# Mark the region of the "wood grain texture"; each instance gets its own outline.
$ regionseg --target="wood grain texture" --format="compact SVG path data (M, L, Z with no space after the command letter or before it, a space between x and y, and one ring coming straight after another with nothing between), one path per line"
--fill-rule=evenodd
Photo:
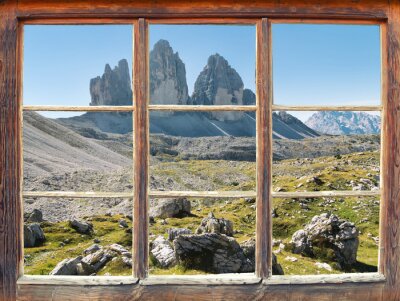
M291 106L277 105L273 105L271 110L278 111L381 111L382 107L383 106L377 105L379 106L350 106L352 105L344 106ZM351 101L348 102L351 103Z
M99 17L114 17L118 18L129 17L172 18L180 18L184 17L201 18L240 17L244 18L255 17L307 18L346 19L366 19L379 20L387 18L387 1L382 0L332 1L310 0L261 0L245 1L223 0L216 1L210 0L196 0L190 1L172 0L138 0L134 1L126 0L115 1L111 0L41 0L18 0L18 13L19 17L32 18L50 17L56 14L71 18L87 18L95 14Z
M134 107L132 106L33 106L27 105L29 106L23 106L23 110L26 111L73 111L84 112L88 111L95 112L130 112L134 111Z
M257 164L256 181L257 198L256 201L256 275L261 278L269 277L272 273L272 223L271 216L272 198L271 194L272 184L272 113L271 109L272 97L272 71L270 67L271 57L271 36L270 25L267 19L263 18L257 25L257 57L256 62L257 66L256 79L256 98L258 109L256 123L257 121L256 135L257 145L256 160Z
M143 19L139 19L134 26L134 96L136 109L134 116L134 193L133 216L133 275L139 279L147 277L148 263L148 186L149 179L148 172L149 160L148 156L149 152L149 116L147 108L148 100L148 56L147 51L148 47L148 38L146 21Z
M326 300L331 301L337 300L344 301L369 301L382 300L382 293L383 283L379 282L375 283L349 283L327 284L289 285L267 285L263 284L247 285L222 285L218 286L196 285L142 285L138 284L134 285L109 286L106 290L104 286L84 286L18 285L18 300L25 301L70 300L74 301L79 300L110 300L114 301L125 300L153 300L157 301L198 300L203 300L224 301L229 300L252 301L256 300L281 301L322 301Z
M353 1L291 0L263 0L245 1L223 0L219 1L207 0L182 1L176 0L95 0L18 0L2 0L0 4L0 222L0 300L15 300L17 273L22 251L20 218L21 210L19 202L20 172L20 132L17 95L17 79L20 75L17 66L17 23L14 15L20 15L23 20L34 23L45 19L58 25L63 22L92 24L109 23L129 23L132 17L148 17L156 19L170 18L207 17L211 23L221 17L246 19L260 17L299 18L337 20L342 23L357 20L368 23L381 22L388 18L386 35L387 57L383 57L383 81L388 85L383 91L383 112L384 118L383 135L382 194L381 238L380 271L387 277L385 282L356 283L314 284L272 284L273 277L258 285L223 285L219 286L195 285L154 285L148 286L137 284L107 286L83 285L54 285L18 284L18 300L222 300L308 300L345 300L400 300L400 203L400 150L398 144L400 133L400 7L399 0L357 0ZM139 218L147 215L148 163L148 114L146 104L148 95L147 70L145 65L147 61L146 46L147 40L145 20L141 19L135 32L135 69L134 90L138 106L135 115L135 127L143 130L135 132L135 143L143 146L135 148L136 167L135 180L135 226L134 247L135 273L142 278L147 275L147 219ZM265 276L269 275L268 266L258 262ZM266 254L260 254L264 263L270 260ZM262 209L269 216L265 203ZM268 220L264 219L265 224L260 227L268 226ZM263 250L270 250L265 244Z
M20 123L20 118L17 88L18 79L20 74L17 67L18 35L17 21L15 16L16 12L16 2L12 1L0 1L0 39L1 43L0 52L0 300L14 300L16 292L16 282L19 272L19 263L22 257L21 234L21 223L20 188L20 136L21 132Z
M148 108L149 110L180 111L233 111L256 111L257 107L252 105L149 105Z
M385 96L386 100L384 111L384 116L383 135L384 139L383 156L383 166L384 170L382 177L384 187L381 225L381 253L380 257L381 265L381 272L386 276L387 280L386 286L384 290L384 300L400 300L400 190L400 82L400 1L390 1L390 11L386 34L387 44L387 61L383 64L387 78L387 87Z

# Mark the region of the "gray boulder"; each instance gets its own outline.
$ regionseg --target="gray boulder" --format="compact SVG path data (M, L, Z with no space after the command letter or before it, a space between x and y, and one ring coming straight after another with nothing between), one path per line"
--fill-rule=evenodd
M302 254L307 256L336 261L342 269L347 269L356 262L357 253L359 242L358 236L359 232L353 223L341 219L337 216L329 213L325 213L314 217L313 217L310 223L305 226L305 228L294 233L291 241L293 253Z
M78 274L77 270L77 266L80 262L81 264L82 256L79 256L75 258L69 258L65 259L58 263L54 269L48 274L50 275L76 275Z
M151 249L150 254L157 264L163 268L166 268L175 265L176 263L175 253L174 250L170 244L168 240L166 240L163 236L159 236L152 242L151 247Z
M39 224L35 223L26 225L24 225L24 247L28 248L37 246L45 241L45 236L43 231Z
M212 212L210 212L207 217L203 218L199 227L197 229L195 234L210 233L224 234L228 236L233 236L233 224L234 223L229 220L222 218L216 218Z
M191 230L184 228L171 228L169 229L168 230L168 239L169 241L173 241L177 236L182 235L188 234L192 234Z
M83 221L79 221L75 219L70 221L69 220L69 225L79 233L84 234L92 234L93 232L93 225L90 223Z
M25 222L30 223L39 223L43 221L43 216L41 211L37 209L33 209L32 211L24 214L24 218Z
M254 272L255 268L255 249L256 243L255 238L252 238L240 244L240 246L242 249L245 256L249 259L251 263L252 269L250 272ZM272 253L272 269L273 275L284 275L284 273L281 265L278 263L276 255Z
M185 198L171 198L167 199L150 200L150 208L149 212L150 218L161 218L180 217L187 216L191 214L191 205L190 201Z
M244 254L242 249L235 239L224 234L210 233L204 233L206 234L195 235L183 235L179 236L173 241L176 257L179 263L185 267L197 269L212 273L227 273L250 272L252 265L249 259Z

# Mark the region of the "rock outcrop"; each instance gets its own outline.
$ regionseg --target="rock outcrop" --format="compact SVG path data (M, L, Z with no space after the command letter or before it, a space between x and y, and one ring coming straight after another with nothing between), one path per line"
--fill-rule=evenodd
M190 215L191 211L191 205L190 201L185 198L171 198L167 199L159 199L150 201L150 205L149 216L153 218L160 218L181 217Z
M177 236L181 235L192 234L191 230L184 228L171 228L167 230L168 235L168 239L169 241L173 241Z
M212 212L210 212L207 217L203 218L200 225L196 230L196 234L211 233L224 234L228 236L233 236L234 232L233 231L233 225L232 221L222 218L216 218Z
M327 213L324 213L313 217L310 223L305 226L305 228L294 233L291 241L293 253L300 254L300 253L306 256L315 257L328 260L335 261L339 264L341 269L347 269L356 262L357 253L359 242L358 236L359 232L353 223L340 219L335 215Z
M151 249L150 253L151 257L156 263L158 265L163 268L167 268L176 264L176 259L174 250L171 245L169 241L167 240L162 236L158 236L152 243L151 245Z
M28 212L24 213L24 221L28 223L41 223L43 220L43 216L42 211L37 209L34 209L30 212Z
M111 69L110 65L106 64L104 73L101 77L99 76L90 80L91 106L112 105L132 105L132 94L131 81L127 59L122 59L114 69Z
M31 247L35 247L39 245L45 241L45 235L42 229L38 223L34 223L30 224L25 224L24 227L24 247L28 248Z
M256 103L256 96L254 92L252 90L248 89L244 89L243 92L243 105L255 105Z
M126 250L123 246L116 244L112 244L104 247L97 244L95 244L84 250L83 254L74 258L69 258L65 259L58 263L54 269L48 274L53 275L80 275L82 276L87 275L94 275L101 269L109 262L114 259L118 259L128 266L132 266L132 254Z
M175 53L167 40L159 40L154 46L154 47L150 53L150 100L152 104L187 104L188 100L188 88L186 80L186 72L185 65L180 58L178 52Z
M239 74L229 64L225 58L218 54L209 56L207 64L196 80L193 94L191 98L191 103L195 105L243 105L243 92L244 84ZM218 121L235 120L242 118L243 114L242 112L215 112L211 114Z
M234 238L222 234L212 233L204 233L206 234L195 235L183 235L179 236L173 241L176 257L180 264L187 268L199 269L207 272L216 273L228 273L249 272L254 271L253 264L244 254L240 246Z
M89 234L93 233L93 225L90 223L84 221L80 221L75 219L70 221L69 220L69 225L79 233L84 234Z

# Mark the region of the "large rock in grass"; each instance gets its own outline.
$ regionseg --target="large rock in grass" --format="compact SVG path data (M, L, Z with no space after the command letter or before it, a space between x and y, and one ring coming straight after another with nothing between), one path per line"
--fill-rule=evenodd
M245 256L249 259L251 263L253 268L250 272L254 272L255 268L255 255L256 243L255 238L252 238L240 244L240 246L242 249ZM284 275L284 273L281 265L278 263L276 255L272 253L272 269L273 275Z
M204 233L206 234L195 235L183 235L179 236L173 241L176 257L179 263L185 267L202 270L211 273L226 273L249 272L254 271L254 267L250 260L245 256L242 249L235 239L224 234L210 233Z
M156 261L156 264L163 268L167 268L172 266L176 264L175 252L168 240L166 240L163 236L159 236L152 242L151 247L151 249L150 254L154 261Z
M28 223L41 223L43 220L43 215L41 211L37 209L33 209L31 212L24 213L24 221Z
M341 219L337 216L329 213L325 213L313 217L310 223L306 225L304 229L298 231L293 234L291 243L293 253L302 254L306 256L315 257L327 260L335 261L344 269L348 268L356 262L357 253L359 242L358 235L360 234L354 224L345 220Z
M77 266L80 262L81 264L82 256L79 256L75 258L69 258L65 259L58 263L54 269L48 274L50 275L76 275L78 274L77 270Z
M167 230L168 235L168 239L169 241L173 241L177 236L182 235L192 234L191 230L186 228L171 228Z
M233 236L233 224L234 223L229 220L222 218L216 218L212 212L210 212L207 217L203 218L199 227L197 229L195 234L210 233L224 234L228 236Z
M69 225L79 233L82 234L92 234L93 232L93 225L90 223L83 221L79 221L74 219L74 220L69 221Z
M191 205L190 201L185 198L170 198L166 199L151 200L149 214L151 218L161 218L182 217L187 216L191 214Z
M45 241L45 236L43 231L39 224L35 223L26 225L24 225L24 247L28 248L31 247L35 247L39 245Z

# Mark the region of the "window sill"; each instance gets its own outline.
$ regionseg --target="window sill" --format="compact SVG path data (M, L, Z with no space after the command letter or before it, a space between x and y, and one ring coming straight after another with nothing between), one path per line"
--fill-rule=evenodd
M366 283L381 282L385 282L386 278L383 274L375 273L351 273L347 274L340 274L318 275L309 275L277 276L273 276L263 281L263 285L293 285L316 284L329 284L352 283Z
M50 276L28 275L24 275L17 280L17 285L54 285L73 286L80 285L107 286L130 285L137 284L139 279L129 276Z
M194 285L198 284L203 285L235 285L258 284L263 280L252 273L244 273L242 274L230 274L208 275L176 275L154 276L149 276L148 278L144 279L139 282L142 285Z

